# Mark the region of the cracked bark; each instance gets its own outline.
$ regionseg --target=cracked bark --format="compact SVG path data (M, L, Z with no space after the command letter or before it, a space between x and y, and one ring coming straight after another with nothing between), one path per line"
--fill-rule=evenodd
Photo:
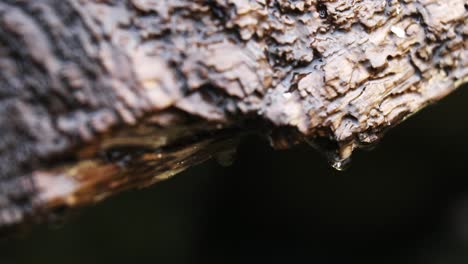
M125 189L143 187L167 178L189 167L215 156L228 156L241 136L247 133L258 133L271 139L273 147L283 148L306 141L325 153L336 168L343 166L355 148L377 142L383 132L430 103L439 100L468 80L467 5L466 0L358 0L328 1L306 0L291 1L277 0L159 0L41 0L37 1L3 0L0 4L0 157L0 227L49 219L55 212L91 204Z

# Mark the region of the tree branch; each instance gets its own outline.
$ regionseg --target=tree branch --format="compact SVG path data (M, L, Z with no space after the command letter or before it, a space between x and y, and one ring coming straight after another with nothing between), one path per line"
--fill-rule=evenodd
M149 185L214 156L227 156L244 133L259 133L270 138L274 147L285 147L305 141L325 152L336 168L344 165L354 149L377 141L385 130L397 124L429 103L439 100L467 81L467 9L465 0L439 0L389 1L385 0L333 1L302 0L298 1L272 0L160 0L51 0L29 1L3 0L0 4L0 115L0 225L7 226L24 222L47 219L53 212L93 203L125 189Z

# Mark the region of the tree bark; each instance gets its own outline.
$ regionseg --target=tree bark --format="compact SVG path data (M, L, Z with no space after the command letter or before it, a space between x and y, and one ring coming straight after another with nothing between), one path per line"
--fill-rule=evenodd
M306 141L325 153L337 169L343 167L354 149L376 142L383 132L430 103L439 100L468 80L467 0L353 0L332 1L304 0L158 0L1 0L0 5L0 150L0 227L49 219L55 212L90 204L123 190L150 185L213 156L229 157L240 137L247 133L258 133L270 138L274 147L282 148Z

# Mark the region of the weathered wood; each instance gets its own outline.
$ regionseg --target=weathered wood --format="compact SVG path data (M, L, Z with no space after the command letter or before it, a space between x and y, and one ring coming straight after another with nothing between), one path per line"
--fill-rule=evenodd
M272 145L283 148L304 140L324 151L338 169L344 164L355 148L376 142L384 131L430 103L439 100L466 81L468 77L467 26L467 0L357 0L329 1L307 0L158 0L3 0L0 4L0 150L0 226L47 218L53 212L93 203L122 190L154 183L213 156L231 151L244 133L260 133L271 138Z

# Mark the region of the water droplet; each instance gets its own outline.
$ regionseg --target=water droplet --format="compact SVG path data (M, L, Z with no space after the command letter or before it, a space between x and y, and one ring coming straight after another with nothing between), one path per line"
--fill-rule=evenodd
M333 160L333 159L329 161L331 166L331 167L338 171L344 171L348 169L350 167L351 163L351 158L346 158L348 159L337 159Z
M305 140L308 144L321 153L326 157L331 167L339 171L343 171L349 168L351 163L351 156L354 149L354 143L343 144L339 144L335 141L329 139L323 138L305 139Z

